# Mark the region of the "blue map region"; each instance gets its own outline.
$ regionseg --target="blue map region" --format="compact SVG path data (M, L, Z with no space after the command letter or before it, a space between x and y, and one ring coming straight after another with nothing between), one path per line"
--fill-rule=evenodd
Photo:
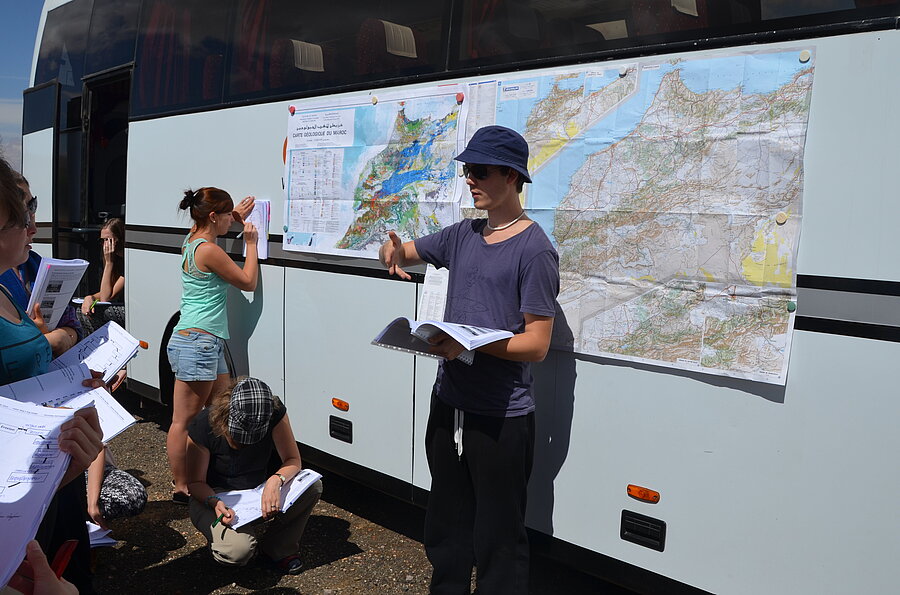
M538 172L532 174L533 182L528 192L529 216L538 221L550 237L554 238L554 211L569 192L572 177L581 167L590 155L604 150L632 133L644 118L655 98L664 77L678 69L680 78L689 89L697 94L715 90L729 91L741 86L742 94L764 94L773 92L791 81L797 73L809 67L799 60L800 50L788 52L775 52L711 58L661 64L657 67L641 69L639 90L605 118L601 119L570 142ZM558 76L548 76L501 82L498 86L496 123L524 132L529 117L540 101L546 99L551 92ZM615 80L615 76L587 77L583 75L558 81L559 88L576 89L588 82L588 93L601 89ZM531 82L538 82L538 97L503 101L501 87L520 86Z

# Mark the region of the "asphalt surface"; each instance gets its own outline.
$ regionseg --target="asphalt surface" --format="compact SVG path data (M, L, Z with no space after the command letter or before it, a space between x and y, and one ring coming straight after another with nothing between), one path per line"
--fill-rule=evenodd
M259 558L244 568L226 568L213 562L204 539L191 524L186 506L171 502L171 486L165 450L165 429L170 410L149 401L140 406L137 399L123 390L115 394L138 419L137 423L110 442L119 467L138 477L146 485L150 500L141 516L111 521L112 536L120 542L115 546L94 549L95 584L100 593L231 594L254 593L328 595L358 595L427 594L430 568L421 543L424 510L323 471L324 494L309 521L300 549L305 569L302 574L287 577ZM543 557L533 555L530 595L585 594L626 595L630 593Z

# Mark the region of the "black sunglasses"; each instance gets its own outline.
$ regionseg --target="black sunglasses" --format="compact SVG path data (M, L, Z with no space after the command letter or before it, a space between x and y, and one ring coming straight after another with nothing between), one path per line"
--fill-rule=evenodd
M498 168L496 166L492 166L481 164L463 164L462 169L463 173L463 177L467 178L471 177L478 180L485 180L490 176L491 172Z
M19 228L28 228L31 224L37 209L37 197L33 196L25 205L26 209L21 220L17 222L9 222L1 229L4 230Z

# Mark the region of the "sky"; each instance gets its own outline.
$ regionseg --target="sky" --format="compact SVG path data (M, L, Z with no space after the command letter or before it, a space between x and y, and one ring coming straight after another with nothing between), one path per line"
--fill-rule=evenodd
M0 144L0 150L14 168L21 169L21 138L22 92L28 85L37 29L43 4L43 0L0 0Z

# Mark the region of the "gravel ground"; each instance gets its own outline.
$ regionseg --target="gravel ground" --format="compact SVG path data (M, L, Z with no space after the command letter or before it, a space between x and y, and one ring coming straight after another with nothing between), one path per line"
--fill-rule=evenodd
M165 425L169 410L151 402L139 407L136 399L123 390L116 394L139 421L110 443L119 467L135 475L147 486L149 500L145 511L137 517L112 521L111 527L118 546L95 549L95 583L100 593L233 594L253 593L327 595L360 595L427 594L430 568L421 543L424 511L331 474L323 474L324 493L307 526L300 552L306 571L296 576L284 576L258 558L247 567L233 570L213 563L202 535L193 528L185 506L171 502L170 478L165 453ZM531 595L590 594L628 595L625 591L541 557L533 557Z

